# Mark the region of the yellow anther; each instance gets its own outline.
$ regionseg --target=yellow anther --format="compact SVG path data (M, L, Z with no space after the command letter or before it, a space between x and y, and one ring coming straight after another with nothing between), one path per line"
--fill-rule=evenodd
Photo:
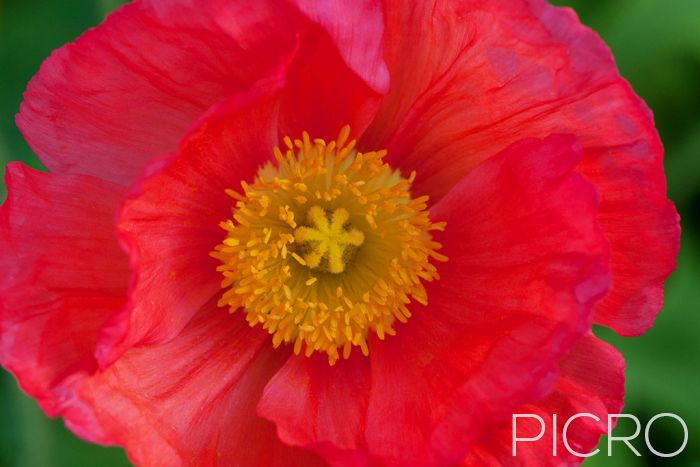
M307 266L308 265L304 259L302 257L295 253L292 253L293 258L300 264L303 266Z
M311 277L304 283L308 286L309 286L313 285L317 280L317 278L315 277Z

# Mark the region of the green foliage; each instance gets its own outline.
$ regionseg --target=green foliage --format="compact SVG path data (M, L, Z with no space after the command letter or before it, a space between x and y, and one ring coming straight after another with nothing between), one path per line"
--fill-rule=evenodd
M690 427L690 442L682 457L664 461L645 452L642 443L636 443L644 457L620 454L609 459L604 452L586 462L586 466L642 466L662 464L700 467L700 407L698 400L700 357L700 293L696 284L700 277L700 33L700 0L561 0L556 3L575 7L584 22L600 33L613 50L622 73L652 108L667 151L666 163L670 194L677 203L683 219L683 237L678 269L668 283L666 305L654 328L644 336L634 339L622 338L600 328L596 332L623 352L628 365L626 412L636 414L644 422L658 412L673 412L682 416ZM87 28L98 23L104 14L120 4L121 0L0 0L0 165L18 159L38 168L40 164L27 147L13 123L25 85L50 51L71 40ZM77 439L64 428L59 420L48 420L30 399L22 394L9 374L0 371L0 465L23 467L80 466L97 465L106 467L128 465L122 450L92 446ZM678 428L674 425L660 423L653 433L655 446L672 451L678 446ZM4 197L4 185L0 182L0 200Z

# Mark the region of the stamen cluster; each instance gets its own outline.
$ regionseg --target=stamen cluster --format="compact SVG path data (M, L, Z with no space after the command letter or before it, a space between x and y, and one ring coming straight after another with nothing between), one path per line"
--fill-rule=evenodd
M228 306L231 312L243 309L250 325L262 325L272 336L273 346L292 342L295 353L309 356L316 351L325 352L333 365L341 354L348 359L353 347L359 347L364 355L368 355L367 335L372 331L381 339L395 334L395 321L406 322L411 315L407 305L412 301L428 304L423 282L439 279L436 268L429 260L447 261L437 251L442 245L432 240L431 231L444 229L444 223L431 223L427 209L427 195L411 199L410 188L415 172L406 179L382 160L387 151L357 152L354 141L348 141L350 129L345 126L336 141L312 140L305 132L300 140L284 139L286 150L273 149L276 165L269 163L260 169L253 183L242 182L240 191L226 190L236 200L231 219L220 224L228 235L212 254L223 263L217 269L223 273L221 306Z

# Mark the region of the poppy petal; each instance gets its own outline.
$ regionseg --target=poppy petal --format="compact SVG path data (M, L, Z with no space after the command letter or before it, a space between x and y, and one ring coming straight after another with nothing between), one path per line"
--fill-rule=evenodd
M242 181L251 181L262 164L272 158L272 147L279 145L285 135L300 136L303 130L309 130L314 137L335 138L344 125L350 123L356 134L362 131L374 116L380 97L346 67L328 41L319 40L318 34L313 32L301 40L297 58L293 64L264 78L248 92L237 95L213 108L185 138L177 152L153 161L132 188L123 206L119 222L120 237L130 254L134 276L130 293L129 307L106 326L96 354L103 366L112 363L125 349L138 344L164 342L176 335L199 308L220 290L220 274L216 272L217 262L208 255L225 235L218 223L228 218L235 202L225 193L225 189L238 189Z
M360 76L377 92L383 94L387 92L389 87L389 73L384 59L382 38L384 29L383 7L380 0L358 0L351 2L345 2L340 0L319 2L311 0L290 0L297 8L311 20L317 23L332 37L349 68Z
M680 246L680 218L673 203L664 195L665 183L661 161L662 150L660 144L652 151L659 157L656 163L648 165L643 162L649 155L646 142L639 141L626 146L620 146L613 151L606 148L589 150L579 170L603 192L600 213L600 223L612 247L611 265L613 273L613 287L610 293L596 308L594 318L595 323L610 327L619 334L628 336L641 335L653 326L656 317L663 305L664 283L676 266L676 259Z
M225 235L219 224L230 216L232 201L225 191L252 177L275 139L277 131L268 123L276 120L277 101L263 88L260 96L242 95L220 107L182 144L178 153L162 157L149 164L144 176L131 189L122 206L118 221L118 234L130 255L133 274L128 304L122 313L114 316L104 327L96 354L102 366L110 365L127 349L134 345L164 342L176 336L198 310L220 291L221 276L216 270L218 262L209 255Z
M327 357L317 354L309 358L292 356L269 382L258 405L258 414L276 423L279 436L287 444L313 449L332 465L366 465L368 461L364 449L363 430L367 408L370 383L369 361L358 352L348 360L340 360L333 367L329 367Z
M0 358L2 365L15 375L26 392L37 399L42 408L52 417L58 414L64 388L76 374L89 373L97 367L93 354L99 328L107 317L124 307L129 274L126 256L119 246L112 228L114 214L124 190L121 186L88 176L46 174L12 162L7 168L6 181L9 196L0 210L0 307Z
M165 344L131 349L109 368L81 381L76 387L70 409L65 415L67 425L78 434L99 442L124 446L131 460L138 465L268 465L272 466L323 465L312 453L283 445L277 438L273 424L255 415L255 406L266 383L288 357L288 352L272 349L266 331L249 327L241 315L231 315L212 303L202 308L178 337ZM96 431L101 436L94 440Z
M546 459L553 459L553 413L557 416L556 458L558 463L577 466L583 458L575 456L570 450L584 455L594 450L600 437L607 432L608 414L617 414L622 410L624 391L624 359L614 348L590 334L580 340L559 364L560 374L552 393L543 401L522 406L514 414L533 414L541 417L546 427L544 434L537 442L522 442L517 444L516 457L512 456L513 432L512 420L493 425L478 444L472 448L464 464L470 466L499 466L503 465L538 466ZM537 437L542 426L536 419L523 417L517 420L517 432L519 437ZM568 419L579 414L587 414L573 420L567 427L566 438L568 446L564 444L563 430Z
M129 183L152 157L173 150L187 128L212 105L238 92L244 91L280 64L287 61L294 48L297 29L294 13L281 2L263 0L264 4L251 9L246 1L223 2L185 1L157 2L139 1L128 4L111 14L102 25L85 33L73 43L54 52L28 86L17 123L31 147L50 171L88 174L121 183Z
M597 195L591 185L573 171L582 151L573 137L556 135L543 140L522 140L485 162L469 174L431 209L432 219L447 222L446 230L436 236L449 260L438 267L441 279L427 285L428 307L414 306L408 323L397 328L397 335L384 341L372 340L370 347L372 383L365 435L370 453L384 463L444 464L462 461L471 443L476 442L484 425L495 418L508 416L517 405L547 395L556 376L557 362L589 325L593 306L609 289L608 246L597 225Z
M579 169L597 188L601 196L600 223L612 247L613 288L608 297L597 306L595 320L625 335L641 334L652 325L663 301L663 282L675 267L680 232L676 210L667 197L663 169L663 150L648 109L619 74L609 50L596 34L581 24L572 10L553 7L543 0L509 0L453 2L439 3L420 1L412 8L403 8L400 1L387 0L387 60L393 80L391 92L384 101L374 124L370 127L362 144L389 147L389 161L406 172L417 170L415 191L437 200L475 166L513 142L526 137L544 137L553 133L573 133L584 147L584 158ZM442 46L436 49L431 41L415 41L413 37L434 37Z

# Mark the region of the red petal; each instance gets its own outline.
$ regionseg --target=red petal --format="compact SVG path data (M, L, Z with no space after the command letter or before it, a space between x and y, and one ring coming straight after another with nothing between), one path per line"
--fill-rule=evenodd
M312 448L329 462L335 465L367 465L363 435L370 383L369 360L357 352L349 360L339 360L334 367L329 367L327 358L319 354L312 357L291 357L269 382L258 405L258 414L276 423L280 439L291 445Z
M491 426L478 445L473 447L464 464L476 466L497 465L540 466L548 459L559 464L576 465L583 461L569 452L563 442L562 430L569 417L583 413L595 415L600 421L587 417L577 419L571 422L567 431L569 448L584 455L594 450L601 435L607 433L607 414L617 414L622 410L624 391L624 359L614 348L590 334L578 342L571 351L559 364L560 374L552 394L543 401L518 408L514 413L540 415L547 426L544 436L538 442L522 442L517 444L517 457L512 457L512 420ZM542 426L534 419L520 418L517 423L518 437L536 437ZM556 459L552 454L552 414L557 414L557 436Z
M193 133L181 147L179 153L156 160L150 164L144 177L132 189L122 207L118 224L119 234L130 255L134 274L129 294L129 306L119 315L115 315L105 328L97 350L97 356L103 366L111 363L125 350L136 344L164 342L176 336L198 310L213 298L220 289L221 276L216 270L218 263L209 254L225 235L218 223L230 217L233 200L223 191L228 188L237 188L240 180L251 180L266 151L270 150L276 138L276 130L268 123L276 120L277 100L270 96L243 95L220 108Z
M596 321L624 334L640 334L650 327L662 304L663 282L674 268L679 241L678 217L672 204L666 199L661 146L648 109L620 76L605 44L592 32L580 24L572 10L552 7L542 0L510 0L451 2L417 2L414 8L405 8L401 2L387 0L387 58L393 82L391 94L385 99L378 117L362 143L367 146L389 148L389 161L406 171L417 170L416 191L437 199L474 167L513 142L525 137L543 137L553 133L574 133L584 147L584 160L579 170L595 184L601 195L600 223L612 247L613 291L596 309Z
M571 173L581 154L573 137L555 135L544 140L524 140L485 162L463 179L432 209L432 219L448 221L445 232L437 236L449 261L438 268L441 278L427 287L429 306L413 306L413 318L397 329L397 337L371 342L372 385L365 438L371 454L386 463L445 464L462 460L470 444L476 441L484 424L507 415L520 404L548 393L559 359L589 325L593 304L608 290L607 245L597 226L597 198L591 186L579 175Z
M610 327L622 335L640 335L652 327L655 319L663 304L663 284L675 267L680 244L680 220L674 205L664 196L665 182L661 165L662 150L660 144L654 147L653 152L658 158L654 164L639 163L640 158L649 157L647 142L639 141L626 147L622 146L615 149L591 149L579 170L603 192L600 213L600 223L612 247L611 265L613 273L613 290L597 307L594 318L595 322Z
M373 29L362 36L353 39L361 40L358 44L352 44L347 37L339 43L335 43L322 31L312 28L301 38L296 58L287 70L286 80L283 93L280 97L279 123L279 136L299 137L302 131L307 131L315 138L331 140L336 138L341 127L347 124L351 126L354 135L361 135L374 118L382 96L367 84L377 82L377 73L367 69L361 79L346 64L348 57L344 55L362 46L371 38L374 45L369 49L379 49L382 31ZM348 8L355 3L347 2Z
M45 63L28 87L17 123L34 150L51 171L88 174L127 184L153 156L172 150L190 124L213 104L250 86L286 59L295 47L296 27L293 13L280 2L264 0L251 9L247 1L222 2L188 1L156 2L155 8L148 2L133 2L116 11L100 26L87 32L76 41L56 51Z
M51 416L56 416L62 403L64 387L70 385L72 376L93 371L97 367L93 354L99 328L107 317L123 307L129 275L126 257L119 247L112 229L114 213L124 190L119 185L86 176L64 176L41 173L12 162L7 169L8 198L0 211L0 311L0 358L3 365L17 377L23 389L38 400L43 409Z
M76 391L71 410L66 413L66 422L77 434L95 439L95 426L100 428L99 442L124 446L133 462L138 465L299 465L322 465L321 461L311 453L283 445L277 438L273 424L255 415L255 406L266 383L288 357L288 352L272 349L266 331L249 327L241 315L230 315L225 311L210 306L203 308L178 337L167 344L132 349L109 368L82 382Z
M349 67L369 84L371 88L382 94L387 92L389 87L389 74L384 59L382 38L384 31L383 7L380 0L355 0L351 2L337 0L320 2L311 0L290 0L303 14L323 27L334 40L342 57Z
M208 255L225 235L218 223L230 217L234 202L224 191L228 188L238 189L242 180L252 181L259 165L272 157L272 147L280 144L283 135L300 136L303 129L308 129L314 137L335 138L343 125L350 123L357 132L362 132L374 115L380 97L347 69L329 41L319 40L318 34L310 33L301 43L296 62L290 66L286 76L274 75L262 80L249 92L239 94L211 110L184 141L177 153L153 162L133 188L123 207L119 224L120 235L130 254L135 275L130 294L130 308L110 322L98 348L98 357L103 365L110 363L129 347L138 344L164 342L176 335L199 308L220 290L221 275L215 271L217 262Z

